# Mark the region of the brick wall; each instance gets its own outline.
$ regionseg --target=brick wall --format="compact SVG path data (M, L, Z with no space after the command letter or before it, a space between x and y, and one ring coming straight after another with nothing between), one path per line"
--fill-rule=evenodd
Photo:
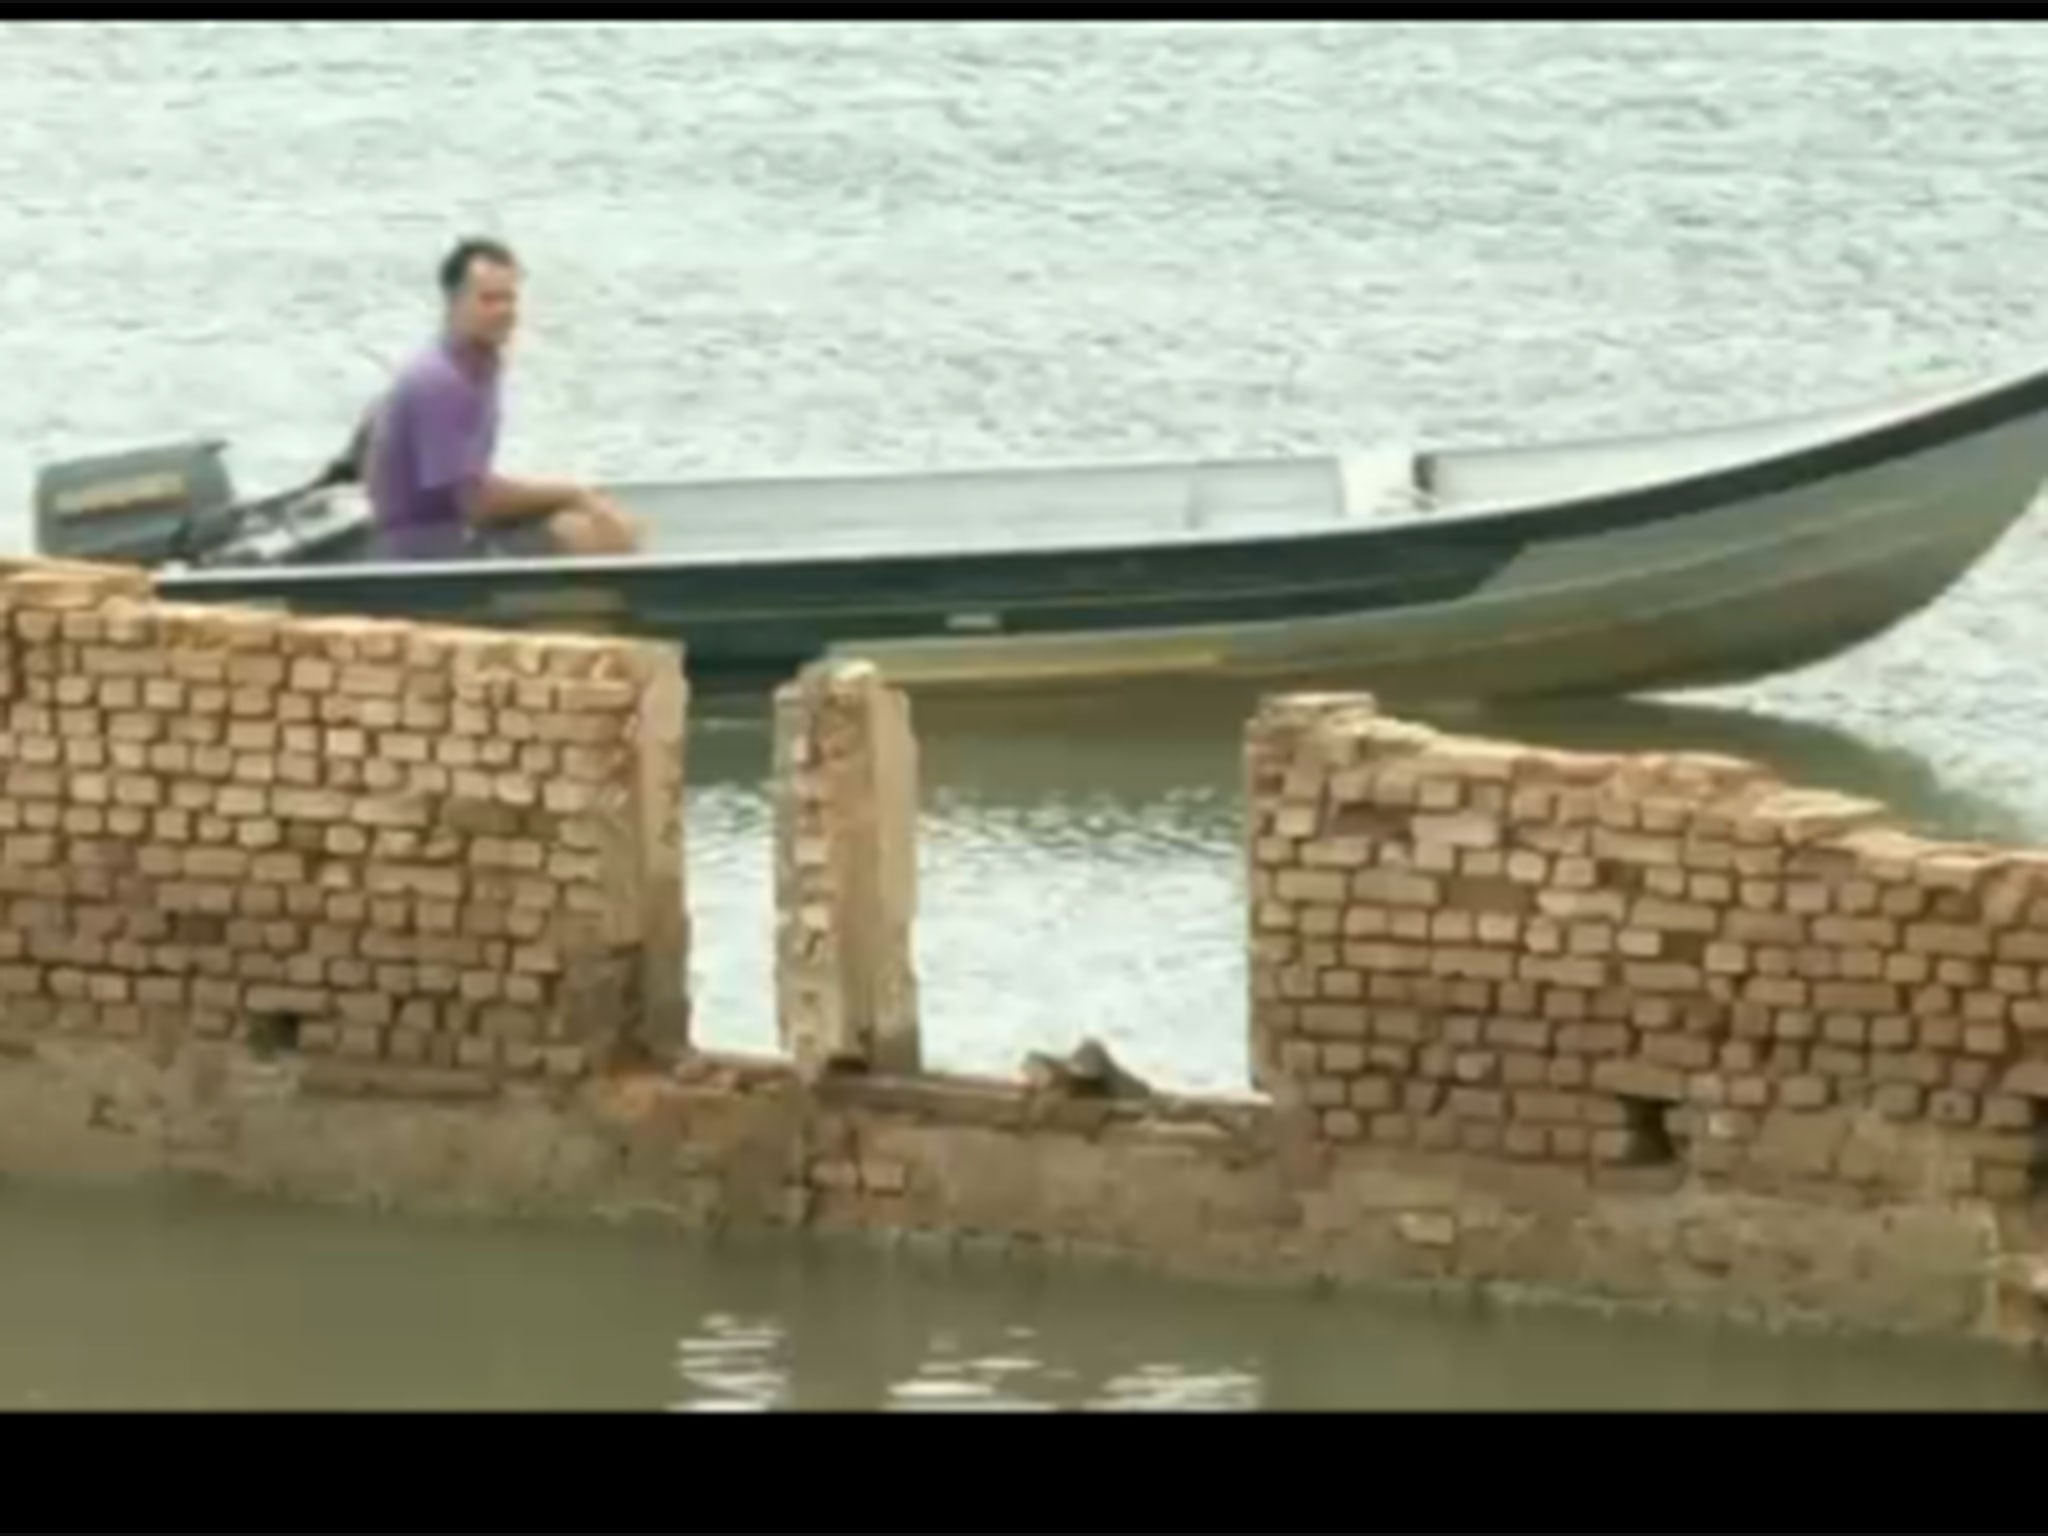
M1890 823L1877 804L1789 788L1758 765L1710 755L1580 755L1448 736L1380 716L1365 697L1309 696L1271 701L1251 723L1247 743L1254 1056L1259 1084L1313 1115L1326 1140L1604 1167L1662 1165L1678 1176L1775 1189L2028 1200L2035 1189L2042 1101L2048 1098L2048 856L1922 841Z
M676 1043L684 1027L680 801L683 680L676 652L627 642L540 638L158 603L142 575L56 564L0 568L0 1029L16 1042L63 1035L127 1038L171 1050L184 1040L237 1038L376 1071L456 1071L479 1077L574 1076L622 1045Z

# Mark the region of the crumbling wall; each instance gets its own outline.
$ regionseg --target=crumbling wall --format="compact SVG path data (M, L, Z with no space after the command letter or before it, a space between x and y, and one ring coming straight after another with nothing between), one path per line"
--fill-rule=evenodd
M1270 701L1248 729L1253 1037L1257 1080L1284 1102L1312 1112L1324 1140L1601 1168L1664 1167L1676 1178L1811 1195L2031 1202L2042 1167L2040 1128L2048 1095L2048 855L1939 843L1910 836L1873 803L1789 788L1760 766L1719 756L1575 754L1455 737L1380 716L1366 697L1316 696Z
M0 1035L14 1045L62 1036L139 1041L164 1054L194 1040L236 1040L354 1068L368 1081L433 1071L487 1081L523 1076L573 1077L617 1052L680 1045L685 1026L680 810L684 681L675 651L622 641L535 637L159 603L139 572L30 563L0 572Z
M914 1074L920 1067L917 987L910 935L915 903L917 767L907 699L866 663L844 662L812 667L776 692L774 763L777 1017L783 1047L807 1073L837 1066Z

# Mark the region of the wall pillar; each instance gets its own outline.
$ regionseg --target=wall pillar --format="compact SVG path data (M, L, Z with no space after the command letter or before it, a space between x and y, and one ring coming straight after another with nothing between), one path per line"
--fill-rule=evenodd
M783 1046L808 1073L842 1066L891 1073L915 1073L921 1063L911 931L915 904L917 767L907 699L865 662L814 665L777 691L775 702L776 954L778 1026Z

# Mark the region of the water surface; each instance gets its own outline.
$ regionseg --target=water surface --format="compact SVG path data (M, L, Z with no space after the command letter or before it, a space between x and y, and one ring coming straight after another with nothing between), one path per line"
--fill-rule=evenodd
M2041 274L2048 269L2048 31L2023 24L1407 24L197 25L0 25L0 544L25 545L32 468L55 457L217 433L246 484L276 485L325 461L388 366L430 326L432 263L455 235L485 229L513 240L533 274L505 446L513 467L617 479L1223 456L1684 428L1953 385L2048 355ZM0 1338L0 1400L99 1401L968 1401L1555 1402L2019 1401L2027 1378L1870 1347L1792 1354L1664 1332L1439 1319L1132 1288L917 1277L886 1267L696 1255L622 1240L116 1205L28 1205L0 1200L1 1271L55 1326ZM919 955L935 1063L994 1072L1093 1032L1159 1082L1229 1091L1246 1077L1236 733L1251 701L1157 691L1105 702L919 706L926 772ZM2027 839L2048 836L2045 528L2035 512L1946 600L1867 648L1799 675L1666 704L1525 713L1501 724L1544 739L1752 751L1803 779L1881 793L1935 829ZM713 1045L769 1045L766 736L757 713L696 722L689 811L701 1034Z

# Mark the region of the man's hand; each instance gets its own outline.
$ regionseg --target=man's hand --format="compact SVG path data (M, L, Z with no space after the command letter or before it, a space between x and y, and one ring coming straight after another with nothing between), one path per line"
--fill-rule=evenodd
M597 537L601 539L610 552L631 553L640 547L640 529L637 522L610 498L595 490L585 490L576 500L575 509L591 519Z
M593 490L581 489L553 519L552 526L563 552L576 555L615 555L635 552L639 546L639 532L635 521L607 497Z

